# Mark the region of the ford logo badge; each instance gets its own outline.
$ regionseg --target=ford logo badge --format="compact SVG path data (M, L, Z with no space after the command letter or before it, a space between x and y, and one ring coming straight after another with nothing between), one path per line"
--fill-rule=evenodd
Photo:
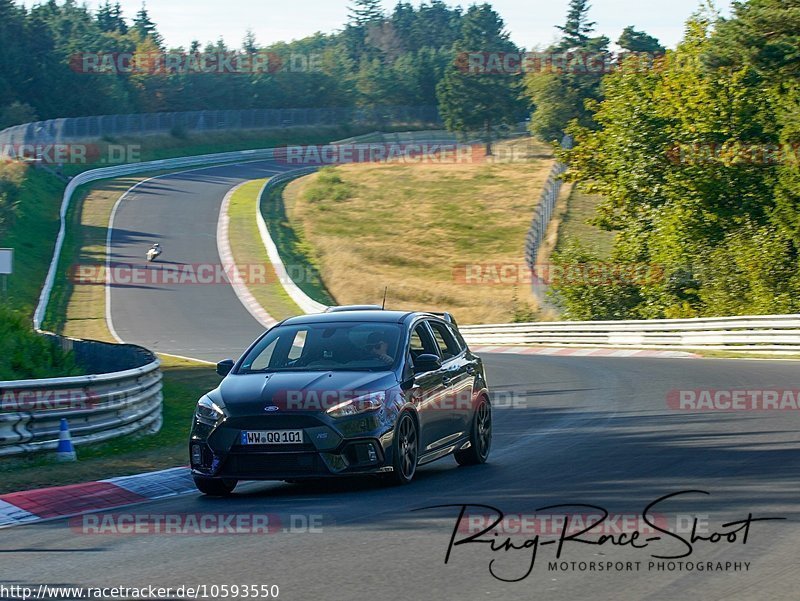
M279 410L279 407L273 405L271 406L266 406L265 409L266 412L274 412Z

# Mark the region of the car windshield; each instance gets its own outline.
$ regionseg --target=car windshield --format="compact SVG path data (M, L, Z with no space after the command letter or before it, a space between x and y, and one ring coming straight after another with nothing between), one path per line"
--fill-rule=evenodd
M246 355L237 371L238 374L291 371L386 371L392 369L398 359L401 330L398 324L376 322L374 323L338 322L280 326L267 333Z

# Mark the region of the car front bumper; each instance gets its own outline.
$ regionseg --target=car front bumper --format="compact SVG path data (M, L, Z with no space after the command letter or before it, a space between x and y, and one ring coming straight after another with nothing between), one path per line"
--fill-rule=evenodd
M299 414L295 415L266 415L226 418L220 424L212 425L195 418L190 441L191 472L196 476L245 480L280 480L339 476L390 471L393 428L380 419L380 415L354 416L339 421L317 415ZM271 444L241 445L241 431L287 430L303 430L303 444Z

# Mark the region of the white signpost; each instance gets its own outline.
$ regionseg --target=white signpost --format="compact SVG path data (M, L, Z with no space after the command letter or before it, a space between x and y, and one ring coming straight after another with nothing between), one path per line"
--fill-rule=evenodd
M2 275L2 290L4 297L7 290L7 276L13 273L13 249L7 248L0 248L0 275Z

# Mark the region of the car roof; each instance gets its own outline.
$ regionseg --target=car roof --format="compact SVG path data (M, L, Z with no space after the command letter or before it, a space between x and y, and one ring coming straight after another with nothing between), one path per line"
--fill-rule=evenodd
M414 312L383 310L350 310L335 312L311 314L288 318L281 325L295 325L319 323L369 322L392 323L400 323L410 316L418 314Z

